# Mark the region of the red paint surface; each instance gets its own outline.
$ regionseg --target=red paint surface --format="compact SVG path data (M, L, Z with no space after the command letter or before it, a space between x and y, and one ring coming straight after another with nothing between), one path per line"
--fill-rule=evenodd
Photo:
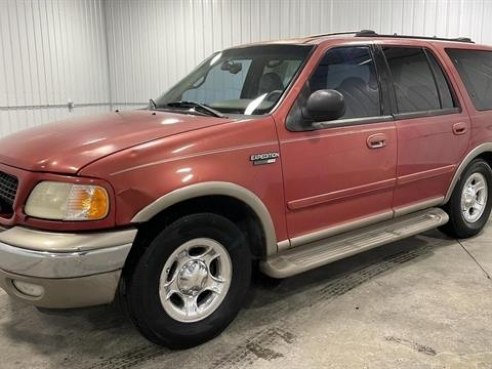
M444 47L483 48L472 44L433 41L342 37L319 39L307 42L319 44L297 79L280 104L270 116L241 119L223 119L161 112L137 111L125 113L112 113L92 118L81 118L27 130L0 140L0 170L18 176L20 187L14 206L15 214L11 219L0 218L0 224L6 226L20 224L42 229L71 231L100 229L128 225L135 214L158 198L178 188L207 181L226 181L245 187L261 199L271 214L279 241L298 236L358 218L387 211L430 198L445 195L457 166L466 154L481 143L492 141L492 112L477 112L445 51ZM326 129L307 132L289 132L285 126L285 120L300 90L323 54L331 47L350 44L367 44L372 42L388 44L421 46L430 48L440 60L454 89L462 111L453 114ZM35 184L43 180L97 183L106 187L112 196L111 211L107 219L96 222L51 222L29 218L24 213L24 204ZM272 165L252 166L249 155L280 151L280 159ZM385 147L372 150L368 145L368 138L385 136ZM454 135L453 126L457 123L467 128L464 134Z

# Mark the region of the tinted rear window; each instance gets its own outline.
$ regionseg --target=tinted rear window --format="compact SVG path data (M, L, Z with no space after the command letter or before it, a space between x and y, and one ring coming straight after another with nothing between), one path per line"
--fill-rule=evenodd
M449 49L445 50L453 62L461 78L474 105L477 110L492 110L492 51Z
M392 76L399 113L411 113L442 110L453 108L455 105L445 77L442 70L432 54L425 52L422 48L400 47L384 47L383 51L387 60Z

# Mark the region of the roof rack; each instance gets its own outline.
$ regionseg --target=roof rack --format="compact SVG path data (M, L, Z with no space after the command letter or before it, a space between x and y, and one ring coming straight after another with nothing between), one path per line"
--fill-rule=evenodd
M348 31L344 32L339 32L323 34L313 35L307 36L307 38L312 39L314 39L322 37L334 36L341 35L351 35L351 34L355 35L361 32L362 31Z
M396 38L420 39L432 40L453 41L457 42L474 43L471 38L466 37L448 38L443 38L435 36L431 37L427 36L419 36L399 35L396 33L391 35L387 34L379 34L372 30L362 30L355 33L355 37L373 37Z
M469 43L474 43L471 39L467 37L449 38L441 38L436 36L432 37L426 36L415 36L392 34L379 34L372 30L364 29L364 30L348 32L342 32L323 34L309 36L309 40L316 39L316 38L332 36L343 35L350 35L352 34L356 37L373 37L396 38L420 39L433 40L451 41Z

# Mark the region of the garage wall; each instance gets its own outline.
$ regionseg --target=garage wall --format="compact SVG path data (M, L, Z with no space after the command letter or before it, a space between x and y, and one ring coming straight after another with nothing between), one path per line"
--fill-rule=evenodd
M150 0L106 0L111 83L114 101L146 103L149 97L155 97L179 80L199 62L215 51L242 43L324 33L372 29L378 32L448 37L470 36L477 42L492 43L492 23L488 21L492 16L492 1L487 0L180 0L154 1Z
M26 127L75 115L90 114L108 110L109 94L108 64L103 5L101 0L0 0L0 136ZM76 105L71 111L67 104L70 99Z
M382 33L396 33L447 37L470 36L477 42L492 43L492 1L488 0L0 0L0 136L29 126L82 114L90 114L115 108L135 108L144 105L150 97L155 97L175 83L203 59L213 52L230 46L256 41L351 30L372 29ZM66 104L70 98L76 105L71 111Z

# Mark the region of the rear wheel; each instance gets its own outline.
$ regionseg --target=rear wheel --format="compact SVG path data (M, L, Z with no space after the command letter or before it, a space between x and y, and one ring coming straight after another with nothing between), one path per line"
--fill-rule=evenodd
M125 277L127 306L131 319L144 336L155 343L174 348L184 348L198 345L220 334L236 316L241 307L249 286L251 277L251 258L249 248L243 234L234 223L219 215L203 213L186 216L176 221L161 232L148 246L132 271Z
M492 171L489 165L484 161L480 159L476 159L470 163L458 182L448 203L445 208L450 218L449 222L440 229L450 237L465 238L473 236L479 233L483 228L487 222L490 215L492 204Z

